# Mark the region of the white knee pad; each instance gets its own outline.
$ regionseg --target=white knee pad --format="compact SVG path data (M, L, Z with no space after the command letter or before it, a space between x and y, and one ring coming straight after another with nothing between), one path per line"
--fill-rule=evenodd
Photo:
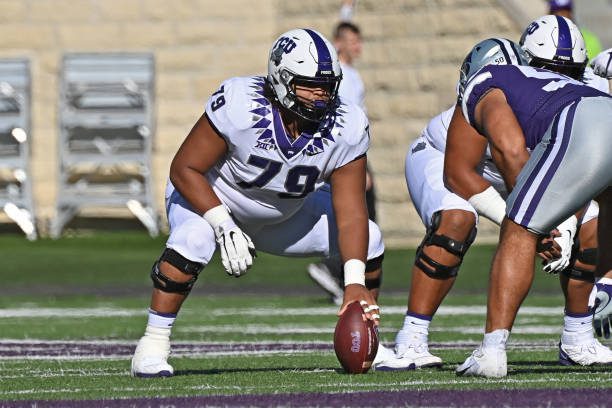
M373 259L382 255L385 249L380 229L376 223L370 220L369 221L369 235L368 252L367 259Z
M191 261L201 263L205 265L208 264L213 255L216 248L216 243L214 233L212 228L204 219L192 218L185 221L171 230L166 246L173 249Z

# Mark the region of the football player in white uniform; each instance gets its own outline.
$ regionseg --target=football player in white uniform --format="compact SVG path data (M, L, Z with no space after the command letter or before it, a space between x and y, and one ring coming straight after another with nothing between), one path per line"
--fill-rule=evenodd
M172 376L173 368L167 361L170 350L170 333L178 312L202 269L219 246L223 266L227 273L236 277L242 276L252 265L256 249L280 256L321 256L334 258L343 263L345 284L344 302L339 315L351 301L360 301L368 318L378 322L379 312L376 302L384 248L380 231L376 224L368 220L365 200L366 154L369 143L369 124L363 110L336 97L342 74L334 47L319 33L310 29L295 29L282 34L274 43L270 51L267 77L237 77L225 81L209 99L204 112L184 141L172 161L165 202L171 231L165 249L150 273L154 286L145 333L138 343L131 364L131 374L140 377ZM328 183L332 188L321 188Z
M396 351L398 360L390 359L382 363L392 369L402 369L413 361L417 367L439 366L443 363L440 358L431 354L428 349L428 330L432 317L452 286L464 255L475 237L478 215L485 216L499 225L504 216L505 208L506 187L488 152L480 167L480 174L492 187L468 201L449 191L444 185L443 177L444 155L448 128L454 111L453 107L431 120L421 135L411 146L406 158L406 179L412 200L427 229L427 234L418 250L412 273L412 280L407 312L403 327L396 336ZM577 220L573 217L559 227L560 234L555 239L561 250L555 246L540 254L546 260L544 270L550 273L562 272L560 277L566 300L566 313L563 337L566 343L589 344L594 340L589 325L584 325L582 321L593 319L586 302L592 287L597 243L597 205L594 201L581 221L579 248L573 249ZM575 70L567 73L581 79L586 63L586 54L580 33L572 22L565 19L567 32L574 42L572 61L555 66L557 46L551 33L559 31L556 16L545 16L531 22L522 38L521 45L532 57L532 63L549 64L546 68L556 70ZM588 364L608 362L611 356L607 351L593 355L580 347L575 359ZM500 40L498 53L505 56L504 61L517 62L511 42ZM589 85L602 88L601 77L593 79L591 74ZM585 352L589 359L580 358Z

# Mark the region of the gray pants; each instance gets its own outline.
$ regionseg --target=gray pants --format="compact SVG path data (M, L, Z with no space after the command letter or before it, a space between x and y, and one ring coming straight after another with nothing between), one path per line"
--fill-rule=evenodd
M604 97L587 97L565 107L555 118L542 139L531 154L530 158L518 176L516 185L507 201L506 213L508 218L536 233L547 234L561 222L577 211L600 192L612 184L612 98Z

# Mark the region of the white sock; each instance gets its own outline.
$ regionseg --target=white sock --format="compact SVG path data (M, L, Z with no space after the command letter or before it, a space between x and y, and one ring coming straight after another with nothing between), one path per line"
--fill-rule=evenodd
M408 312L405 317L402 329L397 333L395 342L398 344L403 344L428 343L428 332L431 321L431 317L423 315L420 315Z
M509 336L509 331L505 329L498 329L489 333L485 333L482 345L483 348L496 348L505 350L507 341Z
M149 308L148 323L145 332L145 336L153 337L161 339L170 337L172 327L176 318L176 314L162 313L157 312Z
M564 319L564 329L561 338L561 343L568 345L574 345L588 343L593 339L593 333L592 328L593 316L591 313L585 314L569 314L566 312Z

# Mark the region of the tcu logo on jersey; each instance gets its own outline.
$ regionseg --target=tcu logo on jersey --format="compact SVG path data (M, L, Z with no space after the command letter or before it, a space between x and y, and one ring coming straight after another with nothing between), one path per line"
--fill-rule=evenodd
M283 37L278 40L274 46L274 50L272 53L272 59L277 66L279 65L281 60L284 53L290 53L297 45L291 38L287 37Z

